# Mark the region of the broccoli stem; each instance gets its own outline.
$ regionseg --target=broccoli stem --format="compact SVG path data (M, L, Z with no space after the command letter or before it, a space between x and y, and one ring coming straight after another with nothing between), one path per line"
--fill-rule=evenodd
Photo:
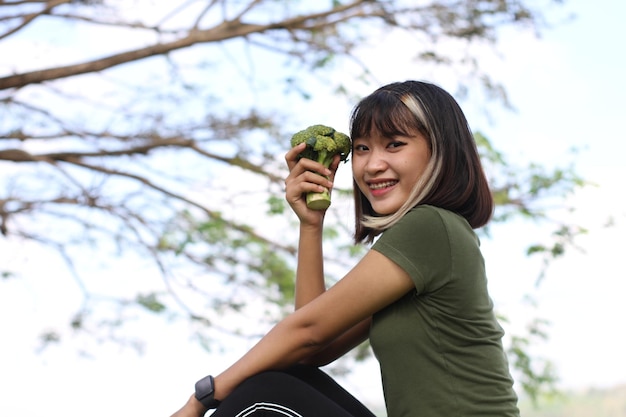
M314 210L324 210L328 208L331 203L330 194L328 190L319 193L315 192L310 192L306 194L306 203L308 208Z
M318 153L318 157L317 161L323 165L327 168L329 167L333 159L334 155L335 154L331 155L326 151L319 151Z
M330 206L331 202L330 192L326 189L325 191L319 193L313 192L307 193L306 198L307 207L314 210L325 210ZM317 161L323 165L328 168L332 162L334 155L330 155L325 151L319 151Z

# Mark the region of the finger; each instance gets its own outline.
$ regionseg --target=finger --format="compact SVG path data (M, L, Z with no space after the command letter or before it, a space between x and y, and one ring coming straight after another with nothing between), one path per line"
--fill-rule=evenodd
M324 176L330 176L332 173L332 171L319 162L306 158L302 158L298 161L297 166L304 171L311 171Z
M341 161L341 159L340 155L336 155L333 159L332 163L331 163L329 168L331 172L330 176L329 174L329 178L332 182L333 181L339 165Z
M288 177L285 183L285 198L293 207L300 202L305 194L313 192L318 193L328 190L328 191L332 190L333 184L330 180L313 172L305 171L301 175L294 177Z
M305 148L306 147L306 143L300 143L294 147L289 150L285 155L285 159L287 163L289 170L292 170L293 168L297 163L299 159L298 156Z
M285 180L285 192L288 200L290 196L292 198L299 196L304 193L311 192L321 192L327 189L330 190L333 186L333 182L327 178L310 171L305 171L300 175L295 177L291 176Z
M330 189L333 187L333 183L331 179L327 176L323 176L311 171L306 171L300 176L303 180L303 184L310 184L320 187ZM322 190L315 190L318 191L324 191Z

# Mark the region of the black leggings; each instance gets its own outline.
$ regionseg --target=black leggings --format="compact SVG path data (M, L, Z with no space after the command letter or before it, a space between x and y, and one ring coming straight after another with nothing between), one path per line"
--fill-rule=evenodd
M212 417L244 417L248 416L261 417L319 417L376 417L366 407L323 372L314 367L298 365L283 371L269 371L261 373L246 380L229 395L212 415Z

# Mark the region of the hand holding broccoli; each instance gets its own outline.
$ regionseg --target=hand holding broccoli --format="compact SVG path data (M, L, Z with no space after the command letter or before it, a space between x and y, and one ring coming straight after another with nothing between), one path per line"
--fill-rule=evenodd
M298 156L298 158L308 158L316 161L328 168L334 159L335 155L339 155L341 161L345 161L351 150L351 141L348 135L336 131L330 127L322 125L313 125L293 135L291 141L291 146L294 147L302 143L306 143L306 147ZM319 193L307 193L306 198L307 207L314 210L323 210L328 208L331 202L329 190Z

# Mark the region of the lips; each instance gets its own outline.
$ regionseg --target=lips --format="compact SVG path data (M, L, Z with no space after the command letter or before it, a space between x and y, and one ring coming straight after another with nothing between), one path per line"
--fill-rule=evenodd
M368 187L372 190L379 190L387 188L395 185L399 182L395 180L389 180L391 181L387 181L372 183L368 183Z

